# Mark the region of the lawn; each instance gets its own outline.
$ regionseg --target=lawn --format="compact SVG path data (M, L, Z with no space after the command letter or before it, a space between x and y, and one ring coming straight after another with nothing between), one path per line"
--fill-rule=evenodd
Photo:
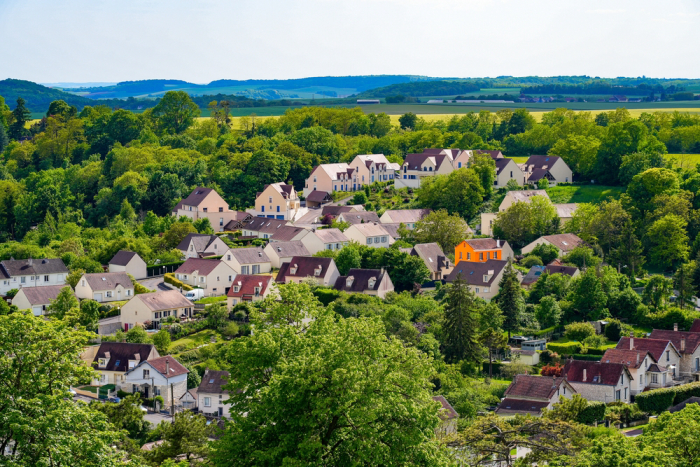
M664 157L668 160L673 161L674 167L688 168L692 168L699 164L700 164L700 154L668 154Z
M177 347L191 349L201 345L210 344L212 336L216 336L217 342L221 342L223 338L221 334L211 329L207 329L200 331L183 338L171 342L170 349Z
M76 388L78 389L96 394L98 393L98 387L94 386L87 385L85 386L80 387Z
M215 303L222 302L227 300L227 296L217 296L215 297L206 297L202 299L198 300L193 303L197 304L210 304Z
M573 341L563 336L558 339L551 341L553 343L567 345L576 343L576 341ZM618 341L614 341L607 339L606 340L606 344L599 348L604 349L615 348L617 345Z
M514 157L510 157L518 164L522 164L526 162L529 158L530 157L524 156L518 156Z
M573 203L599 203L605 200L618 199L624 191L624 187L619 187L596 185L582 185L578 186L570 185L565 186L555 186L546 190L552 202L556 204Z

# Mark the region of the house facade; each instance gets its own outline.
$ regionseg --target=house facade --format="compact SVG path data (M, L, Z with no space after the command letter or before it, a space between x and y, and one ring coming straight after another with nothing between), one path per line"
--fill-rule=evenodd
M683 331L678 331L677 325L674 325L674 331L654 329L650 335L651 339L662 339L670 341L678 351L680 355L680 369L673 375L677 377L678 375L691 378L697 381L700 377L700 333ZM658 363L663 366L668 366L665 360L665 354ZM668 353L670 359L671 352Z
M498 405L495 413L501 416L524 415L540 416L544 409L549 409L562 398L571 399L573 395L577 393L576 389L563 377L554 377L523 375L516 375L504 394L504 398Z
M454 282L458 277L467 282L469 288L479 297L489 301L497 295L499 290L499 285L508 262L499 260L490 259L484 262L475 262L461 261L456 264L451 273L444 279L448 282Z
M302 241L279 242L271 242L264 248L264 252L270 260L272 268L280 268L281 264L288 262L295 256L312 256Z
M494 180L494 188L498 189L503 188L512 180L516 182L519 187L525 184L526 178L519 165L511 158L495 158L494 162L496 166L496 172Z
M270 294L273 285L272 276L238 274L235 277L231 287L227 294L227 306L230 311L237 305L244 302L253 302L262 300Z
M630 387L631 394L634 395L644 391L652 382L652 377L647 375L647 373L651 365L656 365L657 363L652 354L647 351L631 348L629 349L607 349L601 359L602 363L619 363L625 365L631 374L632 380ZM665 383L664 378L654 378L654 384ZM634 344L634 337L630 339L632 347Z
M230 405L224 403L228 398L228 390L223 388L228 382L229 372L206 369L201 382L197 390L197 403L200 413L211 416L228 418L230 415L229 409Z
M370 155L358 155L350 162L349 166L354 169L353 174L357 181L354 185L352 192L363 188L363 186L377 182L382 182L393 181L396 173L399 169L399 164L389 162L387 158L382 154L374 154Z
M522 166L522 170L526 178L527 183L536 184L542 179L548 180L549 185L553 186L559 183L569 183L573 181L573 174L571 170L561 157L556 156L532 155L528 159Z
M0 261L0 295L5 296L9 290L30 287L61 285L66 285L66 277L70 272L61 259L30 259L21 260L6 260Z
M147 264L137 253L124 250L120 250L110 261L108 267L109 272L125 272L131 275L137 280L147 278Z
M301 214L301 204L298 196L292 185L281 183L274 183L265 186L262 192L259 192L256 197L254 210L248 212L254 216L282 220L293 220Z
M513 251L506 241L488 238L473 239L465 240L456 246L455 251L455 262L463 261L468 262L483 262L492 259L507 261L514 257Z
M454 266L447 257L437 243L427 243L425 244L417 244L412 248L410 250L410 255L419 257L424 263L430 272L430 280L441 280L451 272Z
M271 260L262 248L253 247L251 248L237 248L229 249L221 259L237 274L266 274L271 272Z
M616 346L617 350L634 350L642 352L647 352L653 357L654 362L670 370L671 372L671 378L676 379L680 378L681 354L671 341L664 339L641 338L629 337L622 337Z
M150 398L160 395L164 400L164 408L169 409L174 406L179 405L182 398L187 391L187 375L189 371L172 356L166 356L143 361L125 373L122 390L132 394L138 392L142 394L144 398Z
M283 263L276 277L275 282L284 284L291 283L299 283L305 280L313 279L320 285L329 286L333 286L339 276L339 272L333 258L311 257L298 257L294 256L289 262Z
M160 329L160 323L169 317L182 318L192 318L194 311L194 304L183 296L178 290L171 290L169 291L160 291L142 294L137 295L122 306L120 316L122 330L127 331L137 325L141 325L145 327L145 323L151 322L150 329Z
M173 273L176 278L184 283L193 287L204 289L206 296L216 296L225 295L236 273L226 262L222 260L189 258Z
M407 154L403 163L400 169L400 173L395 178L394 185L396 189L405 188L419 188L423 179L427 177L433 177L436 175L446 175L450 173L454 170L453 163L454 159L453 152L458 150L430 150L426 149L423 153L417 154Z
M126 272L115 272L111 273L94 273L84 274L78 282L75 288L75 294L80 299L92 299L98 302L105 302L127 300L131 299L134 295L135 289L133 283Z
M388 274L382 269L365 269L351 268L346 276L338 276L333 287L337 290L349 293L361 293L378 297L384 299L387 293L394 291L394 286Z
M306 247L310 254L312 255L324 250L339 250L348 245L350 240L343 232L336 228L332 228L330 229L315 229L301 239L302 244Z
M331 193L335 191L353 191L359 188L358 180L353 167L352 169L348 163L333 163L331 164L322 164L315 167L306 180L303 192L305 198L314 190Z
M58 296L61 291L66 287L70 288L70 285L52 285L54 286L31 287L21 287L12 300L12 305L17 306L19 310L31 310L35 316L41 316L47 314L47 309L50 305Z
M439 438L452 435L457 432L457 422L459 415L456 411L442 395L433 396L433 401L438 402L440 406L439 416L441 420L441 423L438 429L436 429L436 436Z
M197 258L213 256L218 256L228 249L228 247L225 242L215 235L192 233L190 233L180 242L176 248L181 251L185 258Z
M119 342L103 342L103 343L85 348L81 355L81 360L96 371L91 385L98 386L113 384L118 388L122 388L124 384L124 374L144 361L161 357L153 344L143 344Z
M232 221L245 219L247 215L238 211L231 211L227 202L214 190L210 188L196 187L188 197L179 202L173 210L172 215L176 217L184 216L188 217L194 221L204 218L208 218L213 229L217 231L224 231L227 224Z
M352 225L343 232L346 237L351 241L355 241L361 244L376 248L384 248L389 246L394 243L394 239L384 227L380 224L370 223L372 224L356 224Z
M585 399L589 401L598 401L606 403L617 401L630 403L632 378L631 374L625 365L617 363L609 363L575 360L568 360L564 368L562 374L576 391Z
M539 244L544 244L553 246L557 248L560 257L565 255L577 247L586 245L586 243L578 236L572 233L565 233L563 234L559 234L543 236L534 241L522 248L522 254L526 255L533 251Z

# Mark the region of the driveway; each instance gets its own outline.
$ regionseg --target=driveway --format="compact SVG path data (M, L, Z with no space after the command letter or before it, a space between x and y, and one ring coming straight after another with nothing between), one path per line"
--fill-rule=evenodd
M139 280L138 282L145 287L151 290L160 291L166 291L171 290L163 281L163 277L161 276L159 277L155 277Z
M153 413L149 412L144 415L144 419L155 426L159 424L160 422L164 421L171 422L173 418L169 415L165 415L160 413Z

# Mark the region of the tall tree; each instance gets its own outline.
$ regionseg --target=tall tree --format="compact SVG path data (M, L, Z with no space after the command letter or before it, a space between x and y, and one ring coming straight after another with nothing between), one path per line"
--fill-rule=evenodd
M508 338L510 339L511 333L519 328L520 317L523 312L525 303L523 293L517 273L512 266L510 260L499 284L500 289L496 300L504 315L504 328L508 333Z
M31 112L25 105L25 100L18 96L16 108L12 112L13 122L9 128L9 134L12 139L18 140L23 136L29 132L25 127L26 123L31 119Z
M492 365L494 353L507 347L507 339L499 329L490 328L482 332L479 337L480 343L488 350L489 366L489 378L492 378Z
M159 128L165 133L178 134L183 132L193 125L195 118L200 115L200 109L185 91L167 91L153 110L152 114L157 120Z
M412 233L415 239L419 243L436 243L442 248L444 252L452 252L457 244L458 244L470 236L470 230L467 224L462 218L455 214L451 216L444 208L427 215L417 222Z
M460 274L457 278L448 288L444 300L444 313L443 332L444 352L447 362L457 362L463 360L473 363L481 362L482 350L478 342L479 316L479 306L476 296Z

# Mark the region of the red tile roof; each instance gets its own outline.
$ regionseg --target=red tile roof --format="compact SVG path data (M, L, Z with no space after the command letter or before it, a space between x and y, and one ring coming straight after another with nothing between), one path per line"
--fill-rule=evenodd
M524 375L516 375L513 381L505 392L505 396L524 396L536 398L540 398L549 400L565 380L561 377L556 378L540 376Z
M695 319L689 331L690 332L700 332L700 319Z
M646 350L637 349L633 350L625 349L619 349L607 349L601 358L601 362L606 363L619 363L623 364L629 368L640 368L644 362L644 359L649 355L654 362L657 361L651 353Z
M660 361L664 352L669 344L669 339L634 338L633 345L635 349L649 352L656 361ZM615 348L617 349L624 350L629 350L630 346L629 337L622 337Z
M624 365L617 363L606 363L589 361L573 360L568 360L563 370L563 374L569 382L573 382L593 384L609 385L616 386L623 372L627 374L628 378L632 379L629 372ZM583 371L586 370L586 378L584 382Z
M475 239L465 240L465 242L475 250L485 250L502 249L507 242L504 240L499 240L491 238L481 238Z
M439 415L441 419L446 420L457 418L459 415L447 400L441 395L433 396L433 400L440 403L442 406L442 408Z
M169 356L162 357L150 360L143 363L147 363L164 376L168 377L172 377L177 376L183 374L189 373L189 370L188 370L176 360L173 356L169 355ZM166 374L166 368L169 367L169 372L170 373Z
M519 399L514 399L506 398L500 403L496 413L513 412L519 412L533 414L538 414L549 405L549 401L535 401Z
M654 329L650 335L651 338L656 339L662 339L671 341L679 352L682 354L693 354L700 344L700 333L689 332L685 331L660 330Z
M264 295L272 281L272 276L254 275L237 274L234 279L230 288L227 294L228 297L253 297L255 294L255 287L261 287L259 295ZM234 291L236 286L240 286L237 292Z

